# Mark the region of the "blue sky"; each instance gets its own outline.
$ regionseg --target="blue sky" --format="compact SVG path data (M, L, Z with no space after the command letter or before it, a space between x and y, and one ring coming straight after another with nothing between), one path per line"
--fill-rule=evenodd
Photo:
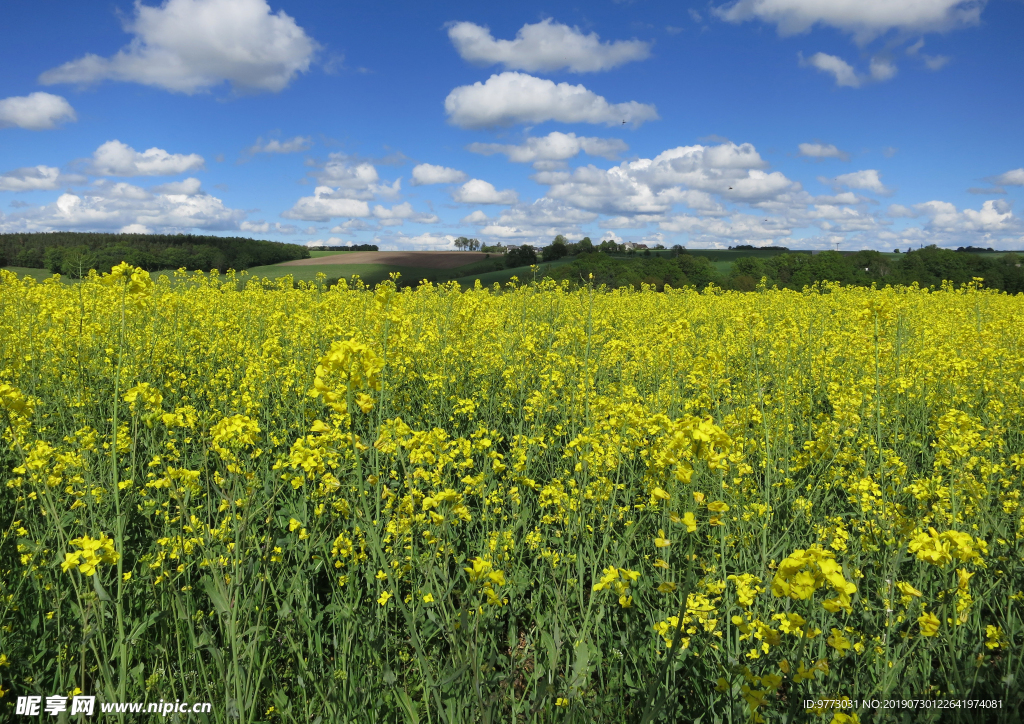
M594 2L584 6L568 3L322 3L292 0L171 0L149 4L109 3L17 3L5 9L5 40L0 49L0 231L95 230L241 235L299 243L378 243L382 249L444 249L460 234L491 242L546 244L555 234L705 248L744 244L843 249L978 245L1010 249L1024 248L1024 51L1024 0L743 0L719 3Z

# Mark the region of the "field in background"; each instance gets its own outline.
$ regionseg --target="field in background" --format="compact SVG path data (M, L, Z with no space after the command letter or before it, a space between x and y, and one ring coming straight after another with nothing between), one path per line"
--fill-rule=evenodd
M436 251L354 251L331 254L308 259L302 259L282 263L281 266L338 265L363 264L383 264L430 269L452 269L478 262L490 257L492 255L482 252Z

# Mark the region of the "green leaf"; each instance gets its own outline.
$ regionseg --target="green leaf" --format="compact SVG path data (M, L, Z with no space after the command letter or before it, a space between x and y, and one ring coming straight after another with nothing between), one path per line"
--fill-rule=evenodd
M396 693L404 714L405 721L411 724L418 724L419 720L418 703L414 702L404 689L398 689Z

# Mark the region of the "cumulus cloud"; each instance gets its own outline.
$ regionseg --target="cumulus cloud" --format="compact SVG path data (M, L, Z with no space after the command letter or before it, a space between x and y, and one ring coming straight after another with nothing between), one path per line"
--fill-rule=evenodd
M317 186L314 195L300 198L293 207L280 215L285 218L322 222L339 217L367 217L371 215L367 201L346 195L349 190L344 188L336 189L326 186Z
M403 250L407 251L416 250L452 250L456 248L454 244L457 237L451 235L428 233L412 236L399 233L392 235L374 237L373 242L382 250Z
M517 203L518 198L517 193L511 189L499 191L490 183L480 179L471 179L461 186L454 190L452 196L455 201L468 204L505 205Z
M173 175L204 168L204 158L197 154L172 154L162 149L154 147L141 153L116 139L102 144L94 153L87 167L91 174L105 176L140 176Z
M326 163L311 173L321 186L330 186L336 188L333 192L337 198L346 198L368 200L377 197L388 199L395 199L399 197L401 189L401 178L390 184L382 182L374 165L365 161L354 161L342 153L332 153Z
M581 85L558 83L519 72L504 72L490 77L487 81L454 88L445 100L445 109L451 123L464 128L485 128L522 123L535 124L553 120L565 123L588 123L612 125L630 123L634 128L649 120L656 120L658 116L654 106L633 101L613 104Z
M180 181L172 182L152 187L150 190L154 192L172 195L180 195L191 196L203 193L201 190L201 181L193 176Z
M659 227L664 231L675 232L686 232L694 243L716 245L721 242L740 243L748 243L755 242L759 245L766 245L776 241L786 241L793 232L783 220L775 219L763 219L763 217L746 214L738 214L721 218L709 218L683 214L671 217L659 223Z
M54 190L70 184L84 183L86 179L82 176L62 174L58 168L41 165L31 167L19 168L0 175L0 191L20 192L46 190Z
M424 185L458 183L466 180L466 174L459 170L452 168L424 163L414 167L412 171L412 178L411 183L414 185Z
M884 195L891 193L890 189L886 188L881 181L879 172L873 168L840 175L832 179L819 178L820 182L837 188L845 187L853 189L861 189Z
M790 35L806 32L816 25L829 26L851 34L857 42L862 44L892 30L908 33L941 32L978 23L986 0L917 0L913 2L894 2L890 0L862 0L835 2L819 0L739 0L733 3L716 8L715 13L725 21L738 22L755 19L774 24L781 35Z
M896 75L897 69L895 65L891 60L881 57L876 57L871 59L868 74L860 74L850 65L837 56L819 52L805 60L801 56L801 64L835 76L836 86L858 88L871 81L882 82L890 79Z
M766 202L787 193L800 191L800 186L779 172L764 172L766 164L752 145L727 143L715 146L685 146L667 150L652 159L637 159L606 170L590 165L567 172L535 175L538 182L550 184L548 196L578 208L611 215L665 214L676 204L684 204L711 214L725 213L709 194L715 194L726 200L753 203Z
M482 210L476 210L463 218L460 223L465 224L480 225L487 224L490 220Z
M799 155L816 159L835 158L845 161L849 160L849 154L839 149L834 145L830 144L812 143L802 143L798 145L799 151Z
M562 161L574 157L582 152L592 156L602 157L613 160L628 149L628 145L622 140L593 137L577 137L575 133L550 132L546 137L530 137L520 144L474 143L467 147L471 152L486 155L501 153L506 155L510 161L521 163L534 163L540 161Z
M585 35L578 29L547 19L537 23L524 25L513 40L496 40L487 28L468 22L453 23L449 28L448 35L462 59L478 65L502 64L506 69L548 72L563 69L578 73L608 70L629 62L646 59L650 53L650 43L634 39L626 41L602 42L596 32Z
M521 204L505 210L494 220L481 220L489 222L479 231L483 235L497 239L531 241L547 244L557 234L577 234L582 224L590 223L597 218L597 214L576 208L556 200L545 198L541 198L530 204Z
M1014 216L1008 204L1002 200L989 200L984 202L980 210L966 209L960 212L950 202L932 201L915 205L914 210L929 218L925 228L943 232L974 232L991 233L1007 231L1016 226L1018 221Z
M892 218L913 218L919 215L917 211L900 204L891 204L886 211L886 215Z
M298 228L290 224L282 224L278 222L271 223L266 221L258 221L254 222L244 221L239 226L240 230L255 233L265 234L272 231L281 234L290 235L298 233Z
M311 138L307 136L298 136L283 141L272 139L265 142L262 137L258 138L254 145L246 149L245 154L252 155L259 153L276 154L285 154L301 152L309 149L312 143Z
M133 82L188 94L205 91L227 82L240 92L281 91L299 73L307 71L318 46L284 11L273 12L265 0L167 0L156 8L136 1L134 16L125 22L125 30L134 36L129 44L109 58L89 54L43 73L39 79L43 84L74 83L85 84L106 80Z
M11 127L18 127L31 130L42 130L53 129L63 122L78 120L75 111L65 98L45 92L35 92L25 96L17 96L0 99L0 128Z
M378 219L382 226L393 226L400 225L407 221L429 224L439 223L440 218L433 214L416 212L409 202L395 205L388 209L381 205L376 205L373 209L373 216Z
M836 206L856 204L864 202L866 199L848 191L830 196L817 196L813 198L813 203L818 206Z
M130 184L101 181L88 191L80 193L65 192L53 203L8 217L2 225L9 231L43 231L65 229L108 231L130 229L138 233L160 232L164 233L187 232L192 230L219 231L237 229L245 215L245 211L226 208L221 200L209 195L153 194Z

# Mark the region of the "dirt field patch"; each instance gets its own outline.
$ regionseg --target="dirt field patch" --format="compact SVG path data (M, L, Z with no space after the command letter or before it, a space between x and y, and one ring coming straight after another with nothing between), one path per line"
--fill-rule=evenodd
M364 252L344 252L333 255L284 262L278 266L339 265L362 264L380 264L438 269L454 269L487 258L484 252L438 251L418 251L384 252L362 251Z

